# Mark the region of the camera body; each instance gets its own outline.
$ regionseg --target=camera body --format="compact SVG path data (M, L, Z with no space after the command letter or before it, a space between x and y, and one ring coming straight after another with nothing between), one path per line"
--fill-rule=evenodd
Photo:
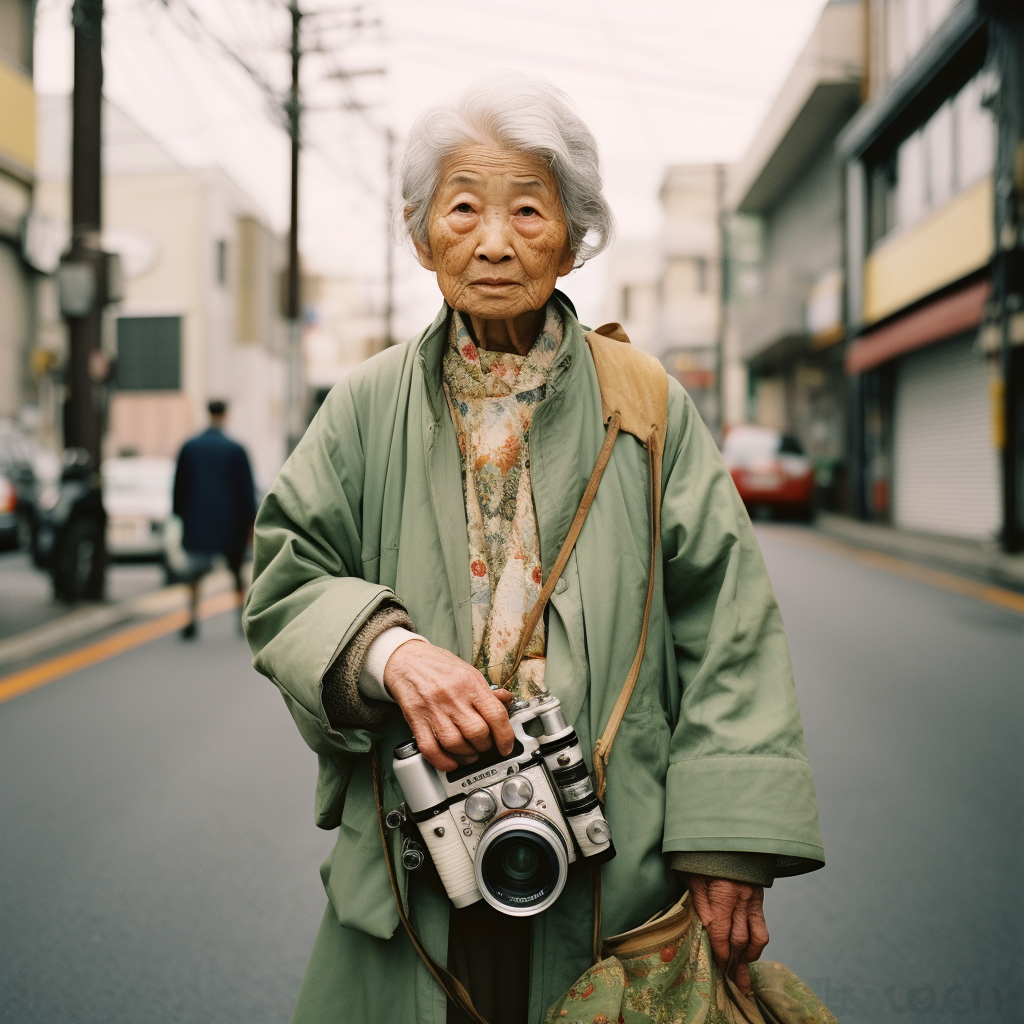
M409 811L454 906L463 908L482 899L500 911L513 916L532 916L553 904L564 887L569 865L580 859L595 865L614 856L610 827L605 819L574 729L568 724L556 697L546 696L513 703L508 709L515 739L512 752L504 758L494 748L473 763L449 772L438 771L423 758L413 740L395 750L394 770Z

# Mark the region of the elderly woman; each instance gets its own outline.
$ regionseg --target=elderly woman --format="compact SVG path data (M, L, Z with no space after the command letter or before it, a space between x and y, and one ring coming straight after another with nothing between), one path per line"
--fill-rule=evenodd
M558 90L534 80L502 76L422 115L411 133L402 169L405 223L420 263L435 275L445 302L433 323L415 339L368 361L334 388L262 505L256 525L255 571L244 620L258 669L277 685L303 737L319 757L315 822L340 834L321 872L329 900L299 997L295 1021L461 1022L400 925L378 826L372 752L379 751L386 809L403 800L392 772L392 750L414 737L423 756L443 773L514 744L507 703L547 692L559 699L588 759L630 670L643 623L652 535L648 454L632 435L619 434L582 532L515 672L502 690L526 618L562 546L606 436L597 370L574 308L555 283L604 247L611 231L594 138ZM769 941L762 910L763 886L823 864L812 775L806 754L783 625L749 520L711 439L683 388L669 381L654 598L639 675L608 766L604 809L618 852L602 866L604 935L632 929L689 890L722 967L732 961L740 988L750 990L747 968ZM425 949L466 985L480 1014L493 1024L535 1022L590 964L595 908L590 872L573 867L558 901L536 916L508 916L481 902L456 910L431 867L407 875L399 863L397 884Z

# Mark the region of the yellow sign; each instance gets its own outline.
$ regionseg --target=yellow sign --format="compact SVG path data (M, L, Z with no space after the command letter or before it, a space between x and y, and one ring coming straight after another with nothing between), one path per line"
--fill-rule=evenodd
M6 158L5 162L29 174L34 171L36 155L36 115L35 96L31 79L0 59L0 157Z
M992 178L988 176L969 187L915 226L882 242L865 262L864 321L869 325L948 284L986 265L994 252L993 206L994 194Z

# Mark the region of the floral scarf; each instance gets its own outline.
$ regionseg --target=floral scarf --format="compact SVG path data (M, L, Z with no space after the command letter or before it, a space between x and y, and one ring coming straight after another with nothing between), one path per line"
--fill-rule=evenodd
M548 305L542 331L527 355L478 350L457 311L453 315L442 365L442 382L459 439L469 540L473 649L473 663L493 685L499 682L512 662L526 615L539 595L543 578L529 467L529 431L533 413L544 396L548 373L562 340L563 322L553 303ZM544 692L545 638L543 619L531 637L520 666L508 688L526 698Z

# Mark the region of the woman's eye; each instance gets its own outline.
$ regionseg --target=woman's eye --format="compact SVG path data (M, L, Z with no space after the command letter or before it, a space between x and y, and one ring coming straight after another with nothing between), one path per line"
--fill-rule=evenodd
M465 214L472 213L472 208L469 203L464 202L457 204L454 211Z
M537 212L535 208L527 206L520 209L519 214L521 216L529 217L536 216Z

